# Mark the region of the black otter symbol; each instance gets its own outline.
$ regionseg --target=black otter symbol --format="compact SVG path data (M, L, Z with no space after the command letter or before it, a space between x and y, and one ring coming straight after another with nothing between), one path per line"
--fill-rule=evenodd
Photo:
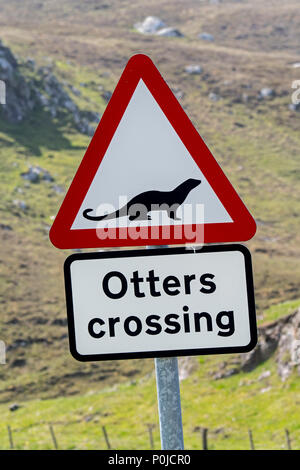
M93 216L88 214L94 210L92 209L87 209L83 211L83 215L86 219L96 221L107 220L124 216L128 216L130 221L137 220L151 220L151 216L147 214L151 211L160 210L163 210L167 211L169 218L175 220L181 220L176 217L176 212L179 206L184 202L190 191L199 185L202 181L191 178L185 181L171 191L162 191L152 190L141 193L133 198L123 207L112 213L100 216Z

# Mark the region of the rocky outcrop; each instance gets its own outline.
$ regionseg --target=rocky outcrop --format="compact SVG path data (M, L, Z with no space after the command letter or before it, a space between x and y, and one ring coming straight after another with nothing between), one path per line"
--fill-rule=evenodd
M31 73L29 78L22 74L20 65L10 49L4 46L0 40L0 79L5 85L6 94L5 103L1 108L1 112L10 123L16 124L21 122L27 118L34 109L40 107L50 114L51 118L56 118L65 115L72 121L75 128L80 132L91 136L94 132L96 123L100 121L100 114L93 112L80 110L72 98L67 90L77 97L80 92L76 88L63 82L59 81L52 71L51 67L41 67L37 69L34 60L28 59L23 65L23 69L28 69ZM34 70L34 78L31 77Z
M32 183L38 183L41 181L52 182L55 180L54 179L48 171L38 166L30 166L27 172L25 172L21 173L22 178L31 182Z
M275 322L259 328L259 339L256 348L242 357L242 362L241 369L245 371L249 371L253 369L258 365L268 359L275 353L278 374L284 381L295 368L300 375L300 308L297 311L290 315L280 319Z
M291 316L289 321L285 324L280 333L280 337L277 350L277 355L276 359L277 365L277 369L278 373L283 380L289 377L295 369L300 376L300 308L296 315Z
M97 123L100 119L100 114L87 111L81 111L65 89L67 86L60 82L48 67L43 67L37 70L37 74L39 81L39 89L36 90L39 103L44 109L50 113L53 118L58 116L61 114L67 114L72 117L75 126L82 134L93 135L94 131L94 127L90 123ZM74 95L78 95L78 90L74 91L74 87L69 87Z
M32 111L36 104L36 95L33 84L28 81L20 74L18 64L16 59L9 49L3 45L0 40L0 78L5 84L6 94L5 101L5 105L1 106L1 110L7 120L13 123L19 123Z
M300 376L300 308L295 312L272 323L259 327L258 332L258 342L256 347L248 353L242 354L222 363L218 371L214 373L214 378L217 379L228 377L242 371L249 372L274 355L276 361L278 374L284 382L295 370Z

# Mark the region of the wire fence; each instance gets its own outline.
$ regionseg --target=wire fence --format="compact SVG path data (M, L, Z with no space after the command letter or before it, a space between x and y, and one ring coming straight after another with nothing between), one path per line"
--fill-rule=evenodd
M127 449L134 450L148 449L153 450L160 450L159 430L157 425L152 423L143 423L141 432L134 439L130 432L121 431L115 434L113 425L109 427L98 422L84 422L79 419L66 422L61 421L53 422L44 422L31 423L23 427L13 427L9 424L6 425L6 439L2 439L1 449L51 449L55 450L74 449L121 450ZM271 449L300 450L300 432L291 433L287 428L277 432L271 431L267 439L263 439L261 432L256 435L252 429L248 429L238 433L239 442L236 448L247 450L266 450ZM197 444L194 442L190 449L215 450L229 449L234 450L234 438L237 433L233 432L210 430L204 427L195 427L195 431ZM272 445L267 445L271 438ZM188 441L185 448L189 450Z

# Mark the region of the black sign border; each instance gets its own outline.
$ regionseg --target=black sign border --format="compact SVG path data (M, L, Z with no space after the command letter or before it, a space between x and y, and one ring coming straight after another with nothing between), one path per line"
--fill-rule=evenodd
M81 253L71 254L65 261L64 265L65 287L67 312L69 335L69 343L70 351L73 357L80 362L84 362L108 360L116 360L145 358L166 357L187 356L217 354L246 353L250 351L257 345L257 331L253 280L251 254L245 246L240 244L228 244L224 245L212 245L200 247L180 247L128 250ZM74 317L72 288L71 277L71 264L75 261L79 260L96 259L119 258L149 256L204 253L225 252L229 251L238 251L243 254L245 263L250 331L250 341L248 345L239 347L208 348L202 349L189 349L154 351L148 351L134 352L85 355L81 355L76 348Z

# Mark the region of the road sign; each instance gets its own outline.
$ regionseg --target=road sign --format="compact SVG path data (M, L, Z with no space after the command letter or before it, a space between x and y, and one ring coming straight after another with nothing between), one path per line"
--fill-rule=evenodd
M251 255L243 245L222 245L220 246L208 246L196 250L179 248L74 254L67 258L65 265L65 278L70 346L72 356L81 361L151 357L157 357L244 352L251 350L256 345L256 324L251 262Z
M173 94L148 56L138 54L130 59L110 100L50 231L50 240L57 248L90 248L103 247L228 242L249 240L254 234L256 229L255 222Z

